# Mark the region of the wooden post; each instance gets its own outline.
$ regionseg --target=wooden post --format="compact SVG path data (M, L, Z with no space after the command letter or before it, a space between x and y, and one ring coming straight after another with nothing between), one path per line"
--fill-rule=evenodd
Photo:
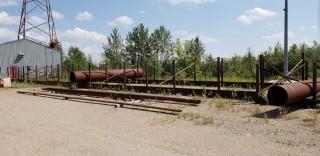
M264 75L265 71L264 73L265 69L265 59L263 55L260 55L259 59L260 61L260 87L263 88L264 86Z
M221 76L220 72L221 70L220 71L221 60L219 56L217 59L217 70L216 68L217 74L217 87L220 92L221 88L221 78L220 80Z
M172 73L173 77L172 77L173 91L175 94L176 88L176 64L174 59L172 62Z
M221 72L220 70L221 78L221 84L223 87L224 79L224 60L225 59L221 58L221 66L220 64Z
M260 87L261 89L260 84L260 66L258 62L256 65L256 92L258 97L259 91L260 93Z
M149 87L148 80L148 73L149 75L148 70L148 63L146 63L145 68L146 74L145 78L146 84L146 89L148 92L148 85Z
M304 48L303 46L301 55L302 63L304 66L305 64L305 57ZM305 67L301 69L301 79L304 80L305 80Z
M10 74L9 67L7 67L7 75L10 79Z
M313 92L312 90L313 96L313 106L314 108L317 104L317 82L318 84L317 79L317 64L315 61L313 64Z
M57 68L57 82L60 82L60 65L58 63Z
M36 81L38 81L38 66L36 64L35 71L36 77Z

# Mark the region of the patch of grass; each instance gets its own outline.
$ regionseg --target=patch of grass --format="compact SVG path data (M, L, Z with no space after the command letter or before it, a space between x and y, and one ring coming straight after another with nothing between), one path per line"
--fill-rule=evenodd
M215 98L212 102L215 104L215 108L219 111L224 111L229 109L232 105L234 103L233 100L228 99L224 99L220 97Z
M276 143L285 145L290 146L299 146L295 144L294 143L292 140L278 140L280 139L276 140Z
M167 117L169 118L155 119L154 120L151 124L151 125L155 125L159 124L163 125L167 124L171 124L175 122L176 120L176 118L174 117Z
M262 108L261 110L260 106L255 106L251 108L250 111L253 115L261 114L262 112Z
M191 121L196 125L212 125L214 122L213 117L202 116L202 115L196 113L188 112L189 113L184 113L178 116L178 119L186 120L187 121Z
M285 116L285 120L293 120L300 119L298 118L300 117L295 114L289 114Z
M314 127L317 125L318 117L317 111L313 110L308 111L308 114L304 117L302 121L307 123L311 123L309 124Z

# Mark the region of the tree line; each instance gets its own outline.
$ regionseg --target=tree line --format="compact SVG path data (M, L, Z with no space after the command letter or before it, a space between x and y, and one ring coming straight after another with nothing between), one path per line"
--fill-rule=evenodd
M205 46L198 36L190 40L182 41L179 39L174 40L170 31L163 26L160 26L151 32L148 27L141 23L128 32L125 37L121 36L117 28L114 28L111 33L107 37L107 41L103 45L103 60L98 64L92 64L92 66L103 68L107 62L109 69L122 67L124 61L128 67L139 67L145 69L147 63L150 76L152 76L155 68L157 78L163 78L168 77L171 72L171 64L174 59L176 62L176 71L184 70L178 76L179 79L193 79L194 68L198 79L212 80L216 78L217 59L211 54L205 54ZM243 55L234 55L233 57L224 59L223 71L226 78L241 80L255 80L255 70L258 59L249 47ZM292 44L289 49L289 69L293 68L301 59L301 52L305 53L306 61L310 63L310 68L312 62L320 59L320 44L315 40L311 46L304 43L298 44ZM261 53L265 57L266 63L266 75L271 78L280 75L277 73L283 71L283 57L284 53L281 44L277 43L274 47L269 47L269 49ZM67 53L64 57L63 65L70 66L80 67L80 69L86 69L90 60L78 47L70 47Z

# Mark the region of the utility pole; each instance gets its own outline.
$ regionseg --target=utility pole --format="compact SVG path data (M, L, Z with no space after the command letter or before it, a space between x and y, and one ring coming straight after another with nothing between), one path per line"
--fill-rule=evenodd
M284 75L287 75L288 73L288 62L289 64L288 57L288 0L285 0L285 6L284 10L285 14L284 31Z

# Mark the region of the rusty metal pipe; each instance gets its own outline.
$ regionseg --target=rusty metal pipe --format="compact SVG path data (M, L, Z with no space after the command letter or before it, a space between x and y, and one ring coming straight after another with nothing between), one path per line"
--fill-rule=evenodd
M125 73L123 69L117 69L113 70L108 70L108 72L101 70L94 71L90 71L91 81L92 82L98 82L105 81L108 76L109 80L108 78L109 81L116 80L124 80L125 75L126 77L126 79L131 79L142 78L144 73L142 69L128 69L124 70L126 71ZM71 82L84 83L90 82L89 81L89 71L74 71L70 73L70 78Z
M274 105L280 106L285 105L289 105L303 100L307 98L312 96L313 89L312 80L308 80L308 81L297 82L293 83L275 86L274 86L269 89L267 97L269 102ZM318 79L317 88L318 96L320 96L320 79Z

